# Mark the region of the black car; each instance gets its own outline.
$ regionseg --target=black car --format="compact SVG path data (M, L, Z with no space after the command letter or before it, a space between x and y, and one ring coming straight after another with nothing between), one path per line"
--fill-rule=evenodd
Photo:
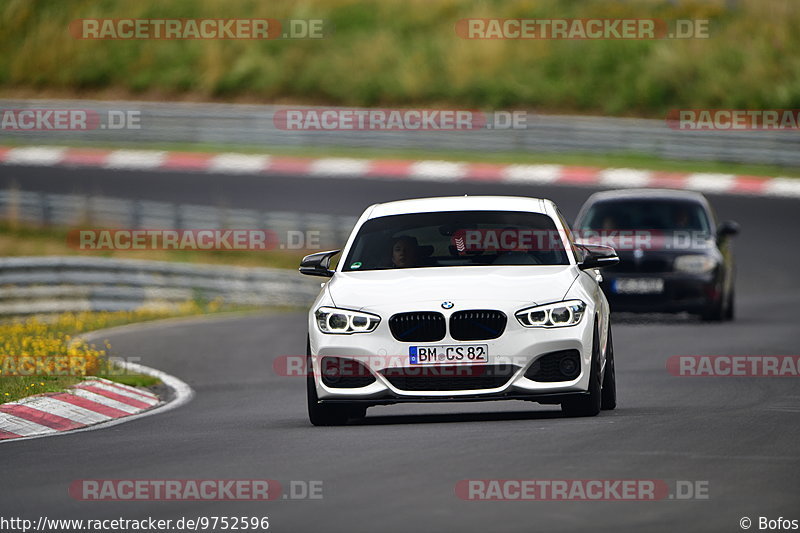
M601 285L613 311L652 312L688 312L698 314L705 320L731 320L734 316L734 289L735 267L732 249L731 237L738 233L738 224L728 221L717 225L713 210L704 196L696 192L673 190L639 189L600 192L592 195L581 208L574 225L577 241L614 246L620 259L619 264L603 269Z

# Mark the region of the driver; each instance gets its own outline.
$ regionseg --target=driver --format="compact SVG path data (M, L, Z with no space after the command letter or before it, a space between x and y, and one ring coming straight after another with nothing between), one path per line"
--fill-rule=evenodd
M420 257L420 250L416 238L409 236L401 236L394 239L392 245L392 266L396 268L410 268L418 265Z
M681 229L689 229L692 225L692 218L691 214L688 209L684 207L680 207L675 214L675 224L676 228Z

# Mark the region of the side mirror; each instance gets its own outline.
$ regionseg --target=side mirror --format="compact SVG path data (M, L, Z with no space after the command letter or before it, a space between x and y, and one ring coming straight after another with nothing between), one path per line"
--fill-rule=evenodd
M585 244L576 245L584 252L584 257L582 262L577 265L582 270L606 267L617 264L619 259L615 251L612 247L599 245Z
M329 269L331 260L334 256L341 252L341 250L333 250L313 254L306 256L302 259L299 271L301 274L327 277L333 277L334 271Z
M734 221L729 220L722 223L718 226L717 231L717 238L723 238L736 235L740 232L740 227L738 223Z

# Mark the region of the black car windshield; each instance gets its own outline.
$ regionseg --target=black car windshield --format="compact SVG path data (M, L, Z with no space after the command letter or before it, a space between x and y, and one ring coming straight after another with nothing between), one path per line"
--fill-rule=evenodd
M703 206L697 202L671 199L622 199L603 201L593 204L579 223L578 231L587 230L599 231L608 230L626 230L655 231L670 233L681 231L710 234L710 224L708 216Z
M569 260L563 244L563 231L559 232L552 218L541 213L503 211L449 211L385 216L369 220L362 225L344 262L343 271L356 271L401 268L490 265L568 265Z

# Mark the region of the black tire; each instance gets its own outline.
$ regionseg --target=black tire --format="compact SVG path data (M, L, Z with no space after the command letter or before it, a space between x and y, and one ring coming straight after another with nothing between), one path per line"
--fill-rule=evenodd
M733 321L735 318L735 288L731 287L728 299L728 303L725 314L725 319L728 321Z
M590 371L588 393L580 397L566 400L561 404L562 411L566 416L573 417L586 417L595 416L600 413L601 405L601 384L599 358L599 338L597 328L597 323L595 322L593 338L592 359L590 367Z
M316 392L310 350L310 341L307 339L307 403L309 419L313 426L337 426L346 425L348 419L363 419L366 415L367 405L351 403L324 404L320 403Z
M327 405L319 403L314 384L313 377L307 377L307 391L308 413L310 422L315 426L336 426L345 425L349 417L347 406L338 404Z
M710 304L706 310L701 313L701 320L709 322L716 322L724 320L726 316L725 303L725 298L724 295L719 298L719 300Z
M611 327L609 325L606 359L606 364L601 391L601 410L614 410L617 402L616 397L616 389L615 368L613 342Z
M319 403L315 385L310 350L310 341L307 339L307 403L309 420L313 426L334 426L345 425L350 415L350 410L347 405L339 404L332 404L328 405Z
M368 405L354 404L349 407L348 416L352 419L358 420L362 419L366 417L367 409Z

